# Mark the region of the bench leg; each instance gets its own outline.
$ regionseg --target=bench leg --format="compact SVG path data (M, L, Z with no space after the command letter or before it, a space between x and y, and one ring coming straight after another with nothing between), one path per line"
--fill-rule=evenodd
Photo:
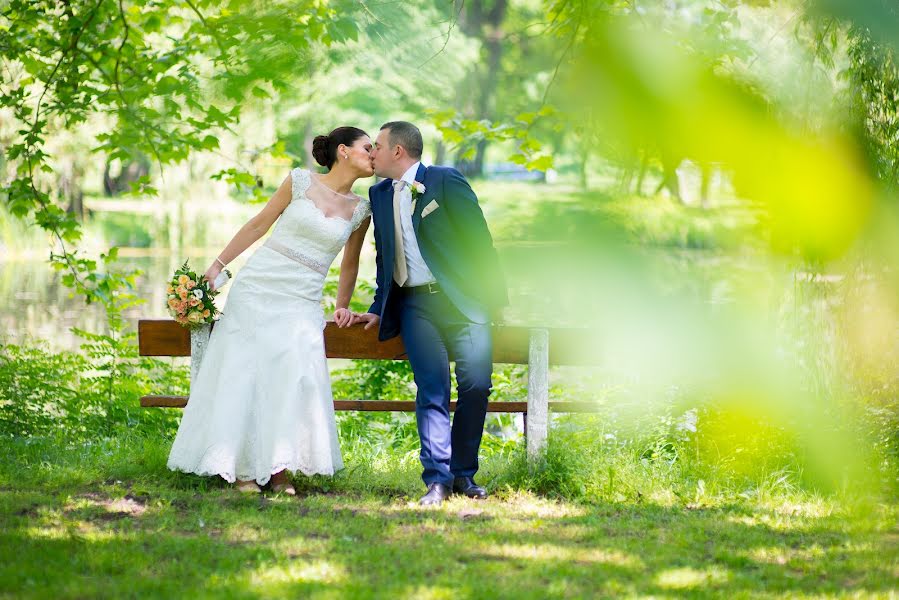
M549 332L545 329L532 329L530 337L528 380L528 408L525 420L525 433L528 459L532 469L536 464L538 457L545 447L548 433L548 424Z
M527 435L528 425L527 412L523 412L525 413L522 413L523 420L524 434L524 440L527 445L527 441L528 437Z

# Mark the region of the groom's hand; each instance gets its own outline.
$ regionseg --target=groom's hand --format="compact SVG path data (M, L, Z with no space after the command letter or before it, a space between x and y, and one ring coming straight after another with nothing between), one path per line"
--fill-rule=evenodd
M372 313L364 313L355 315L354 319L353 324L358 323L365 323L364 329L368 330L379 325L380 320L380 316Z

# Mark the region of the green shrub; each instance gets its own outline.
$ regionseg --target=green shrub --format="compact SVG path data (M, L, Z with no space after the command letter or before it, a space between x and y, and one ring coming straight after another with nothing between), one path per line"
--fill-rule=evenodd
M44 345L28 347L13 345L0 345L0 436L27 437L61 435L72 440L98 439L115 435L125 430L152 435L170 436L177 423L177 415L169 411L147 410L139 407L140 396L164 389L173 393L187 393L189 375L186 367L159 360L138 358L134 348L126 349L114 366L96 359L92 352L100 352L101 339L84 344L83 352L52 352Z

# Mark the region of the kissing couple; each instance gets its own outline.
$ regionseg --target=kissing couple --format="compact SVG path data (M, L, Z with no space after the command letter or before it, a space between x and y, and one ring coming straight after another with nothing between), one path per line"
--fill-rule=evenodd
M313 140L313 157L328 171L324 175L294 168L264 207L240 229L204 274L211 283L228 264L275 226L272 234L251 256L234 280L223 315L212 332L168 459L168 468L227 480L243 492L257 492L270 481L272 490L295 495L289 473L332 475L343 467L323 338L323 285L331 264L343 249L334 320L340 328L363 322L366 329L377 327L379 341L401 336L417 385L416 413L426 494L419 500L422 505L438 505L453 493L480 499L488 494L474 481L489 396L492 385L492 343L490 323L507 303L507 292L494 245L474 191L455 168L421 165L423 142L419 129L409 122L397 121L383 124L374 143L362 129L343 126ZM378 284L368 313L354 314L348 308L355 286L363 240L373 220ZM374 175L384 179L370 188L368 200L351 192L355 180ZM458 403L451 425L449 361L456 362Z

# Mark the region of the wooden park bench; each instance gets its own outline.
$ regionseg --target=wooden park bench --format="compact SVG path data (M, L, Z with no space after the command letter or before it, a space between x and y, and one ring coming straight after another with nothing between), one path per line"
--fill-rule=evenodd
M593 412L594 404L573 402L549 402L549 365L586 365L592 363L588 354L578 351L578 341L583 341L583 332L572 329L531 329L523 327L494 325L494 363L528 364L528 395L526 401L489 402L488 412L523 413L528 456L535 458L546 443L550 410L557 412ZM192 332L171 320L140 320L138 324L139 354L145 356L192 357L191 380L195 377L211 331L210 325ZM333 322L328 322L323 333L327 358L391 360L406 360L405 350L399 337L383 342L378 342L376 329L366 331L361 324L348 328L340 328ZM415 412L415 402L379 399L336 399L333 404L336 411L392 411ZM185 407L189 398L184 396L151 395L141 398L141 407ZM454 410L456 402L452 402L449 410Z

